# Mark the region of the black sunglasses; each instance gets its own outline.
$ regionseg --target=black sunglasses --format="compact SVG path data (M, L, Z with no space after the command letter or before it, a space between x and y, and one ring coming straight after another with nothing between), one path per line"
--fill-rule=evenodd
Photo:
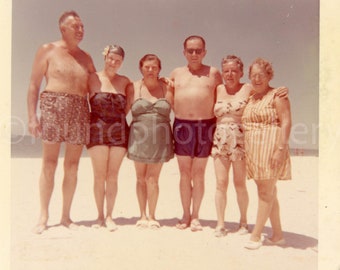
M190 54L193 54L195 52L196 55L200 55L203 51L203 49L186 49L186 52Z

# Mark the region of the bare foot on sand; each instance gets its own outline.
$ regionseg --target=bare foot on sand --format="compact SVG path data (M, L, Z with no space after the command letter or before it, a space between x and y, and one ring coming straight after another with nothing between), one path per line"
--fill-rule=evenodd
M110 232L112 232L116 230L117 230L117 226L114 221L113 221L111 217L107 217L105 221L105 224L107 228Z
M189 227L190 226L191 218L183 217L182 220L181 220L176 224L176 228L182 230L183 230Z
M73 223L73 221L69 219L65 220L61 220L60 224L71 230L78 230L79 226L77 224Z
M94 228L98 229L105 226L105 224L104 219L98 218L95 222L91 227Z
M148 228L148 220L144 218L139 219L136 223L136 227L140 229L143 229Z
M33 233L38 234L42 234L43 231L47 230L47 226L46 223L40 223L36 225L32 230Z
M195 232L200 231L204 230L203 229L203 228L201 224L198 219L193 219L190 224L191 231Z

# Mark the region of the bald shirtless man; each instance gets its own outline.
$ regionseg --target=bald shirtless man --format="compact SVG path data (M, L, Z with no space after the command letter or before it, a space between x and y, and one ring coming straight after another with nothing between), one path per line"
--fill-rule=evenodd
M53 191L55 170L57 165L61 142L66 143L64 162L64 176L62 189L63 193L63 203L61 224L68 228L76 227L70 217L70 209L77 182L77 173L79 161L82 151L83 145L88 143L89 135L89 113L87 99L88 89L87 82L90 73L95 72L95 68L91 56L78 47L84 35L84 25L76 12L70 11L63 13L59 20L59 26L62 37L60 40L42 45L38 50L34 60L27 98L29 123L29 131L33 136L42 138L43 144L43 150L42 167L39 184L40 192L40 216L34 232L40 235L47 227L49 202ZM40 88L44 77L46 81L46 88L40 95L41 118L39 120L36 114Z
M180 173L180 192L183 211L183 215L182 220L175 226L180 229L184 229L190 226L192 231L201 231L202 227L199 221L199 211L204 192L204 182L205 170L211 150L213 135L215 127L215 118L213 112L213 108L215 101L215 91L217 86L222 83L222 78L218 69L203 64L202 61L206 54L205 41L201 36L189 36L184 42L184 54L188 63L186 66L177 68L172 71L170 78L173 82L174 108L175 117L174 126L175 152L177 157Z

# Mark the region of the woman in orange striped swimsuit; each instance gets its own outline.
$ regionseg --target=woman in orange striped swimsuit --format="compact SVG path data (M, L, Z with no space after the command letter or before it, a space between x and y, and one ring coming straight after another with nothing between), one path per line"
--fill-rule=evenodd
M275 94L277 90L268 85L273 76L273 70L270 63L262 58L258 58L252 64L249 69L249 77L253 86L254 94L250 96L248 103L243 112L242 121L245 131L245 144L247 171L247 177L255 180L257 187L259 199L256 223L251 235L250 240L246 243L245 248L252 249L257 249L262 246L261 235L266 222L269 218L271 223L273 232L271 238L265 239L265 243L272 245L281 245L285 244L281 226L276 184L278 180L287 180L291 179L291 172L288 141L291 127L291 117L290 104L287 97L283 98Z

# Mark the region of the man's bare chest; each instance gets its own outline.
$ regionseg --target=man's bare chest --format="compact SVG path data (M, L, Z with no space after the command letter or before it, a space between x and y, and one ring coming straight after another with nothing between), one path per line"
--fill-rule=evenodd
M70 78L75 77L73 78L77 78L88 75L88 71L84 62L82 59L74 57L73 56L66 53L62 53L64 54L58 54L49 60L48 73L53 76L58 76L58 75Z

